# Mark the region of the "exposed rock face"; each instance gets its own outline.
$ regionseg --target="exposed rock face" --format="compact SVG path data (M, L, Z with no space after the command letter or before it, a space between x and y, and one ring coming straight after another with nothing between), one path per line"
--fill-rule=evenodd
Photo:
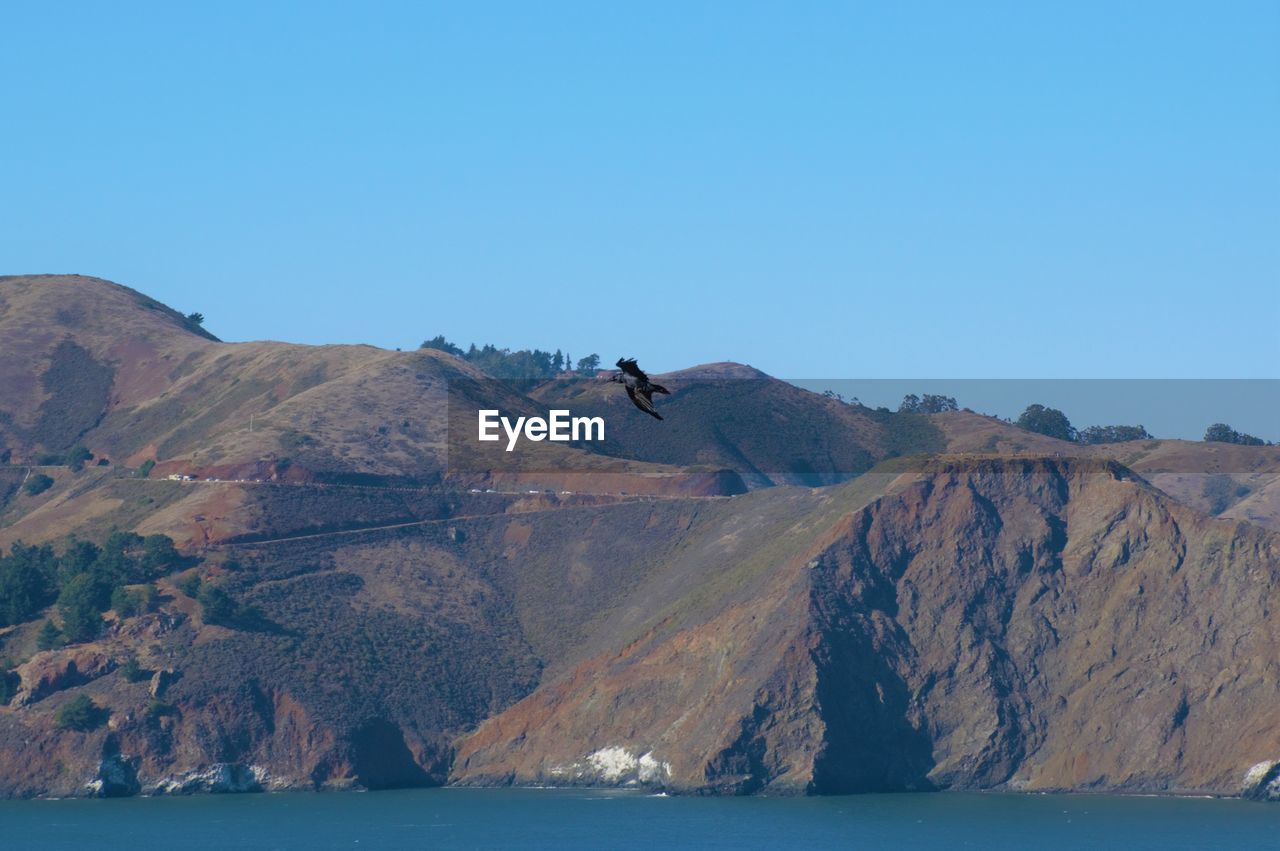
M1242 787L1243 796L1254 800L1275 801L1280 801L1280 760L1268 760L1255 765L1246 773Z
M829 792L930 788L1102 789L1234 792L1244 771L1280 746L1280 642L1269 615L1280 603L1280 550L1274 536L1242 524L1206 520L1166 500L1116 464L1017 461L937 469L815 534L813 550L781 562L751 601L592 658L481 726L460 748L454 776L458 782L551 782L566 775L559 767L591 764L589 755L621 748L632 754L651 751L672 764L666 786L699 791L803 790ZM1252 783L1267 788L1273 781L1265 770Z
M189 794L201 792L228 793L262 792L268 782L269 775L265 768L234 763L218 763L202 769L190 771L174 777L165 778L151 785L146 790L148 794Z
M641 785L710 793L805 793L944 788L1051 789L1241 793L1271 796L1275 768L1252 770L1280 751L1280 637L1270 615L1280 604L1280 552L1275 534L1243 523L1210 519L1171 501L1126 469L1107 462L1018 458L1005 461L939 463L929 470L818 489L773 488L723 500L669 499L452 519L449 523L312 539L236 551L245 563L222 581L261 611L276 632L232 631L155 613L119 629L119 639L159 647L184 673L152 699L149 686L110 675L107 653L87 647L36 656L24 671L25 693L54 695L0 713L7 794L107 794L132 788L122 765L135 767L139 787L154 792L502 783ZM59 732L51 723L62 696L39 684L65 682L71 662L96 676L76 685L112 711L109 731Z
M171 669L167 670L159 670L154 673L150 679L149 694L153 699L162 699L169 687L180 678L181 674Z
M37 653L31 660L17 669L21 679L20 688L13 702L20 706L35 702L53 693L86 683L115 670L116 662L101 652L88 646L70 648Z
M119 753L104 756L99 765L96 778L85 787L90 795L96 797L125 797L137 794L141 788L133 762Z

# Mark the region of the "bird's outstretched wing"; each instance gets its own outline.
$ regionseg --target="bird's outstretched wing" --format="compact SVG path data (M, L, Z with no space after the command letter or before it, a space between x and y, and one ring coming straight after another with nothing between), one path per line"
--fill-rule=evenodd
M666 395L670 395L670 391L664 387L650 382L648 383L647 388L651 393L654 392Z
M630 399L638 408L659 420L664 419L661 415L657 413L648 392L642 391L638 391L628 385L625 389Z
M615 365L625 373L642 380L647 381L647 376L638 366L635 358L619 359Z

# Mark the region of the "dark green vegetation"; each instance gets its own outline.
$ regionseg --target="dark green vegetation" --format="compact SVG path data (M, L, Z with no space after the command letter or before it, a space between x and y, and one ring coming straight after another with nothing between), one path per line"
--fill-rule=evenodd
M105 722L109 713L103 708L99 706L87 695L81 693L73 697L59 708L55 716L55 723L61 729L85 732L93 730Z
M52 478L42 473L33 473L27 480L23 486L23 492L31 496L39 495L50 488L54 482Z
M8 705L11 701L18 690L20 683L20 678L15 672L3 670L3 665L0 665L0 706Z
M124 586L150 582L184 563L169 538L161 535L143 537L133 533L115 532L100 546L88 541L71 539L59 553L51 545L33 546L15 543L7 555L0 555L0 626L21 623L34 619L55 600L63 620L63 633L70 642L90 641L97 636L102 626L101 614L117 602L126 607L128 613L139 613L149 606L153 592L146 589L128 590Z
M1063 411L1038 404L1032 404L1026 408L1014 424L1020 428L1060 440L1088 445L1118 443L1153 439L1142 425L1094 425L1077 432Z
M144 669L135 656L129 656L121 665L119 669L120 675L127 681L132 683L139 682L149 679L152 672Z
M213 583L201 582L194 586L194 597L201 606L201 617L205 623L212 624L248 631L272 631L276 629L276 625L265 619L257 608L240 603L221 587Z
M37 636L37 648L42 651L55 649L63 646L63 638L62 633L51 620L46 620L43 625Z
M955 397L931 394L925 394L921 397L914 394L907 394L899 405L899 412L910 413L932 414L958 410L958 405Z
M512 350L488 344L478 348L473 342L466 351L449 341L441 334L422 343L420 348L440 350L462 358L490 376L498 379L517 380L544 379L566 372L575 372L580 375L593 376L600 366L600 357L595 354L579 359L575 367L558 348L554 353L538 349L528 350Z
M1090 426L1080 431L1078 435L1079 442L1083 444L1095 444L1116 443L1150 439L1154 437L1141 425L1134 426L1113 425L1109 426Z
M1039 404L1032 404L1027 407L1019 417L1015 424L1020 428L1064 441L1074 441L1076 437L1076 430L1062 411Z
M1205 442L1218 442L1242 445L1260 446L1265 445L1266 441L1252 435L1239 432L1224 423L1215 423L1207 428L1204 437Z

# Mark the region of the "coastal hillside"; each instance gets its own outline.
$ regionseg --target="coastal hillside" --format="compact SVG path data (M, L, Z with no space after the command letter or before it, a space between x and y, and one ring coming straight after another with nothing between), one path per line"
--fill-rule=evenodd
M888 413L808 392L737 363L710 364L664 375L661 424L634 409L607 372L523 383L496 380L448 351L219 341L194 318L120 285L81 276L0 277L0 766L0 796L114 795L458 784L638 785L696 794L823 793L917 789L1061 790L1270 795L1280 771L1280 635L1272 615L1280 606L1280 448L1156 440L1088 446L1048 438L972 412ZM480 407L526 416L558 407L607 419L606 441L481 447L467 440Z

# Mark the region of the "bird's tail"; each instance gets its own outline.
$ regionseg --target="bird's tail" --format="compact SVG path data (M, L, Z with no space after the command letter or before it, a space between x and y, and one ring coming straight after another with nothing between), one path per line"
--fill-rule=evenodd
M661 393L661 394L670 395L670 391L664 387L656 384L650 383L649 388L652 392Z

